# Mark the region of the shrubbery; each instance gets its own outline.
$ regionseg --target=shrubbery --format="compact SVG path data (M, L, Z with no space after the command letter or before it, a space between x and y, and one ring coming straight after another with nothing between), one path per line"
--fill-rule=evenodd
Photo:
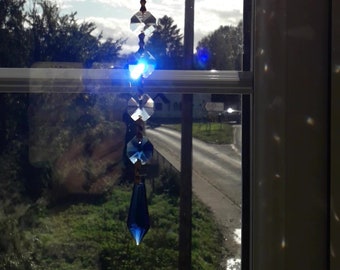
M168 172L163 172L159 178L155 180L155 188L153 192L151 186L147 183L151 227L140 246L136 246L127 228L126 223L132 187L128 186L116 186L111 194L107 195L106 199L101 198L91 202L70 202L49 207L41 200L29 207L19 218L8 220L0 227L1 234L6 236L0 243L0 263L1 269L26 269L30 270L43 269L72 269L76 270L97 269L107 270L112 269L177 269L178 247L178 194L174 191L178 190L178 175ZM217 226L213 221L211 213L201 204L194 199L193 210L193 269L217 269L221 259L221 236ZM169 175L169 179L165 179L165 175Z

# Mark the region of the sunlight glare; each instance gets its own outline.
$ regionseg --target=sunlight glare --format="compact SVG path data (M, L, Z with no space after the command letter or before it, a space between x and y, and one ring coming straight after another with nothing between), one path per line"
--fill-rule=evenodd
M136 65L129 65L130 77L135 80L137 79L141 76L145 69L145 64L143 63L139 63Z

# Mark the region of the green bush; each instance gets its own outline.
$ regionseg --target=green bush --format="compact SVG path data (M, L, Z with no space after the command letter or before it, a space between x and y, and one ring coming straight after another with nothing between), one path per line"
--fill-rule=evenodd
M116 186L110 195L105 200L101 199L88 203L84 202L59 204L52 207L48 207L40 201L25 210L21 216L1 223L0 232L4 236L0 242L0 269L9 270L36 270L63 269L67 270L122 269L177 269L178 257L178 233L179 199L175 192L169 191L178 189L178 176L163 172L156 183L155 193L147 184L151 228L140 245L136 246L127 228L126 223L131 194L132 186ZM193 247L192 251L193 269L217 269L221 259L222 248L220 233L217 226L214 222L211 213L196 198L193 203ZM168 175L170 179L166 180L164 175Z
M208 143L219 144L231 144L233 140L233 127L230 125L226 123L210 122L205 123L201 123L197 122L199 123L193 123L192 130L192 135L193 137ZM171 128L178 131L181 131L181 124L176 124L178 125L168 125L167 127Z

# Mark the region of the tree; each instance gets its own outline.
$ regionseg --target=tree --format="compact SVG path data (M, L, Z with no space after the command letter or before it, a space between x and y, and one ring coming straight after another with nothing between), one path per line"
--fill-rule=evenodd
M237 27L233 26L221 26L216 30L212 33L200 40L196 49L195 60L195 65L197 69L201 69L234 70L241 70L242 52L242 41L243 25L241 21Z
M172 18L165 15L159 19L155 27L153 34L149 39L146 44L146 48L156 59L157 64L156 69L179 69L182 67L183 57L183 48L182 39L183 37L180 31Z
M122 45L125 41L120 39L116 41L109 39L102 43L102 35L96 36L92 34L96 27L94 23L90 22L85 22L78 24L76 17L76 12L66 15L61 15L57 5L45 0L34 5L28 16L28 20L30 27L32 49L31 58L31 62L42 61L57 61L78 62L83 63L87 66L91 66L93 62L108 62L116 60Z
M58 6L47 0L41 0L34 1L33 8L25 13L24 6L27 0L0 0L0 67L30 67L34 62L45 61L80 62L89 67L95 62L113 62L117 60L122 46L125 40L120 39L113 41L112 39L102 40L102 33L97 36L93 35L96 25L91 22L78 23L76 17L76 12L69 14L61 15Z
M72 93L60 95L54 94L27 94L6 93L0 95L0 111L2 116L0 122L0 156L15 149L15 153L12 164L26 172L25 177L20 180L22 182L26 181L28 188L34 185L33 192L38 196L37 192L42 186L44 179L37 177L31 173L35 168L30 164L50 169L50 164L35 164L28 161L28 145L32 154L32 144L37 141L42 145L43 140L39 140L39 136L50 133L52 140L49 140L49 147L58 140L58 136L64 136L61 143L71 143L72 136L78 136L77 131L85 136L83 126L98 126L97 131L104 133L93 137L99 138L109 136L115 129L114 125L120 122L122 112L118 111L124 108L115 94L109 95L76 94ZM0 44L1 66L19 67L28 66L37 61L56 61L79 62L89 66L96 61L115 61L121 48L123 41L108 39L103 43L101 33L98 37L91 34L97 27L92 23L78 23L75 17L76 13L68 15L61 15L57 5L45 0L35 2L32 9L25 14L23 8L24 0L0 0L0 18L1 34L8 39ZM117 109L115 116L118 120L111 115L107 115L107 108L102 103L111 101L109 106ZM51 124L53 128L57 127L55 134L49 128ZM105 101L96 103L97 98ZM57 144L55 149L63 150ZM109 123L106 127L102 121ZM40 152L46 152L47 147ZM32 135L36 130L37 136ZM26 36L20 37L23 32ZM111 135L110 140L115 141ZM83 105L78 103L83 100ZM66 124L65 119L70 119ZM69 112L69 106L73 109ZM65 137L65 133L71 136Z
M0 0L0 66L3 67L24 67L27 60L27 57L29 48L27 43L28 35L28 31L24 27L24 23L26 18L26 14L24 12L24 8L25 0Z

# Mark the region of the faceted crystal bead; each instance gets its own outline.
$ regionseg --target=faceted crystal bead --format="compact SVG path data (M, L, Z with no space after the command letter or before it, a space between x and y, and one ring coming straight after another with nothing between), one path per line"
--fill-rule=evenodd
M154 26L156 23L156 18L148 11L146 11L144 12L139 11L131 17L130 24L130 29L135 32L143 32L148 36L150 36L154 30Z
M143 94L140 99L136 100L137 99L131 98L128 102L128 106L127 110L129 114L134 121L140 119L144 121L148 120L154 112L154 102L152 98L148 95L147 94Z
M135 136L127 145L127 155L131 162L134 164L139 160L140 160L141 164L144 165L152 158L153 152L153 146L149 140L145 137L141 138L139 138Z
M127 223L128 228L137 245L139 245L147 232L150 226L148 209L146 195L146 191L144 183L140 182L142 183L134 184L129 211Z
M144 49L142 53L136 53L132 59L131 60L131 64L129 64L129 71L132 78L136 79L140 77L141 75L145 78L146 78L152 74L155 69L156 65L156 61L154 57L147 51L145 50Z

